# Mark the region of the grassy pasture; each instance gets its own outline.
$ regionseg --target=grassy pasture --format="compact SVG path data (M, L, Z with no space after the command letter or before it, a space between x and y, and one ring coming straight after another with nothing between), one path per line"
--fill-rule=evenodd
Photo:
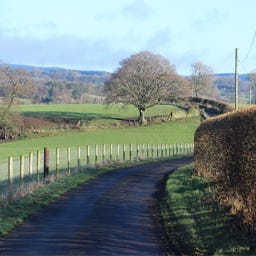
M117 104L112 106L108 106L101 104L53 104L51 105L28 105L18 106L16 110L20 112L25 116L40 117L44 117L52 119L64 119L81 120L104 119L132 118L138 118L138 110L132 105L125 107L121 104ZM160 115L168 115L171 111L180 109L178 107L171 105L159 105L148 109L145 113L145 117Z
M78 131L63 135L51 136L5 143L0 143L0 159L5 159L9 156L17 156L24 153L32 152L36 152L37 149L43 149L45 146L51 149L81 146L99 144L142 144L163 144L186 143L193 142L195 129L199 126L199 122L198 118L191 118L189 119L143 127L133 127L124 129L120 128L81 132Z
M6 159L10 156L14 157L31 152L36 152L37 149L41 150L45 147L51 149L73 147L98 144L163 144L186 143L193 142L194 133L199 124L199 119L196 117L182 120L179 120L167 123L157 124L144 127L136 127L132 126L128 128L117 128L101 129L82 131L74 131L63 134L55 133L51 136L28 139L0 144L0 159ZM70 119L75 120L88 119L92 121L96 126L108 119L137 117L138 113L136 108L132 106L125 108L121 105L115 105L107 108L105 105L97 104L71 104L59 105L27 105L17 106L16 111L20 112L26 116L41 117L45 117L55 119ZM146 111L146 116L167 115L172 111L179 110L178 107L170 105L160 105L151 108Z

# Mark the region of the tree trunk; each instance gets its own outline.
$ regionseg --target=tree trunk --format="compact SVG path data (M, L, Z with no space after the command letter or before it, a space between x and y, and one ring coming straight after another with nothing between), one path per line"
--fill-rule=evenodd
M147 124L147 122L144 116L144 113L145 109L139 109L139 118L138 122L139 120L139 125L142 126Z

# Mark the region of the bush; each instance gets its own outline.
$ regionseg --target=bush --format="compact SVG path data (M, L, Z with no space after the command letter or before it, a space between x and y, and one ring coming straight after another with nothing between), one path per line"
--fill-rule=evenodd
M256 234L256 106L250 108L236 111L213 118L205 121L200 125L195 134L195 164L197 173L202 176L206 176L210 177L217 191L216 195L221 204L230 207L231 213L237 215L241 222L241 226L248 234L251 241L252 250L255 250L256 244L255 236Z

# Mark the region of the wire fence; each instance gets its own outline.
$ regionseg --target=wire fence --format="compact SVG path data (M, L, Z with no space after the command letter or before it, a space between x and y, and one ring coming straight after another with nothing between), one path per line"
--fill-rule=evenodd
M0 199L5 199L14 194L21 193L25 193L38 185L49 181L49 179L57 179L64 175L72 175L81 171L86 171L89 167L93 167L107 162L118 161L134 161L139 159L143 160L148 159L154 159L168 157L172 157L180 155L192 155L194 151L194 143L188 143L186 144L131 144L89 145L74 147L50 149L44 148L44 150L40 150L16 157L10 157L5 160L0 160Z

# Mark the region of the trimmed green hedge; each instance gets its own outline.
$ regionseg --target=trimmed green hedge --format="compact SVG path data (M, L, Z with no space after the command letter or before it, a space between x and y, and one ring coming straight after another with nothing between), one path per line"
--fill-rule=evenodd
M233 110L233 109L230 104L229 104L222 102L209 99L200 98L194 97L192 97L188 99L192 104L194 103L199 104L199 107L207 109L209 112L218 113L216 114L221 114L229 112Z
M202 176L210 177L217 192L217 197L223 205L230 207L232 213L237 215L241 221L243 229L247 230L252 240L252 244L256 247L256 237L254 238L256 231L256 107L252 107L243 110L235 111L204 121L195 132L195 164L197 173Z

